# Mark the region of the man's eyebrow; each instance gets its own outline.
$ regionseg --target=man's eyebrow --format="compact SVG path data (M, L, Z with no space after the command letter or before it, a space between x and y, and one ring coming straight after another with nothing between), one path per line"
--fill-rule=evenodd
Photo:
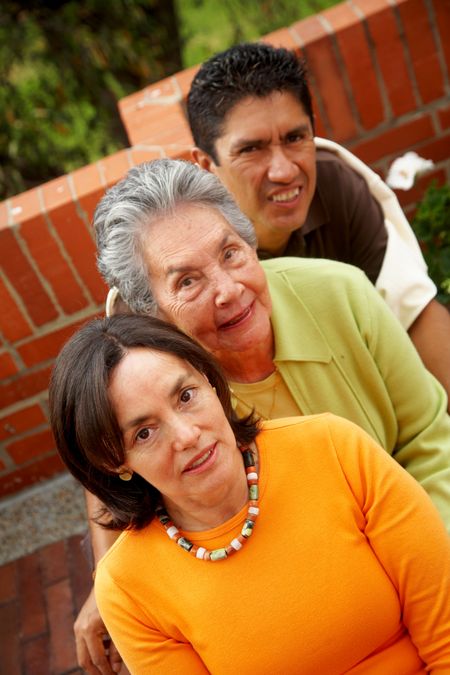
M175 275L184 274L188 272L191 272L197 269L197 266L191 265L186 265L182 266L169 266L166 272L165 276L167 277ZM221 239L218 243L216 247L216 252L219 253L224 247L227 243L230 237L234 235L239 236L233 231L226 231Z
M248 146L252 146L261 147L269 142L265 140L260 138L238 138L231 144L230 148L231 152L236 151L244 147ZM283 142L289 136L294 134L305 133L312 133L312 131L309 122L305 123L302 123L288 130L282 137Z
M141 425L151 417L151 413L150 412L131 419L121 428L122 434L125 435L128 431ZM180 374L174 382L172 386L169 391L169 397L173 397L180 389L185 381L189 378L190 373L187 369L184 373Z

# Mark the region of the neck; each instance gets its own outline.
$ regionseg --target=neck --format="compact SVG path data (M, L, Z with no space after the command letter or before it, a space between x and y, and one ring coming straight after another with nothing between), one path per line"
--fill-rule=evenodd
M259 234L257 227L256 229L258 240L258 249L265 251L273 256L273 257L282 256L285 250L292 232L278 231L273 231Z
M248 383L256 382L266 378L277 369L273 361L274 351L274 345L273 336L271 332L268 341L262 342L246 350L235 352L230 351L217 353L213 354L221 364L227 379L235 382Z
M195 496L182 504L176 503L163 496L163 504L176 526L185 531L199 531L208 530L220 526L239 512L248 501L248 490L245 470L241 450L238 451L233 480L226 485L222 485L211 492L209 496L203 496L197 500Z

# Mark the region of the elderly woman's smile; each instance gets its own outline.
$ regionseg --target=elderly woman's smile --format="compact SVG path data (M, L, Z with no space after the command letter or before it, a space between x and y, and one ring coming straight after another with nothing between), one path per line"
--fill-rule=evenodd
M150 271L150 281L161 318L173 323L200 342L219 358L227 373L233 374L233 359L238 358L240 365L237 377L241 376L244 370L242 363L252 361L254 367L258 367L258 353L263 347L266 358L260 366L264 376L268 367L265 361L273 355L272 332L270 323L271 301L264 273L259 263L255 252L232 228L222 215L215 209L194 205L182 205L176 212L151 224L144 242L145 256Z

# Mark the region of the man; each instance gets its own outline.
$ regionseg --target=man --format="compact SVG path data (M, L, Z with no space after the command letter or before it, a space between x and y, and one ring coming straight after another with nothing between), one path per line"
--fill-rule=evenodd
M361 267L380 291L407 330L426 366L450 393L450 314L434 298L437 289L428 277L415 240L410 247L403 242L385 216L378 202L371 194L364 178L353 170L333 152L315 149L328 143L314 138L314 122L311 98L303 65L292 52L260 44L242 44L213 57L202 66L194 79L188 99L188 115L195 144L192 156L199 165L217 175L234 196L240 207L253 223L258 237L260 257L301 256L330 258ZM406 223L402 225L410 242L413 237ZM359 167L363 174L371 171L359 162ZM357 161L349 152L345 158Z

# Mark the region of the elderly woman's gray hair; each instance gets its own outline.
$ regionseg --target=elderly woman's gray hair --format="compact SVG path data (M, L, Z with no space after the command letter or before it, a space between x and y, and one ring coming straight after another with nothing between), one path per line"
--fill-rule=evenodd
M156 308L149 282L149 271L143 255L143 243L152 245L149 230L152 223L173 213L184 204L192 204L214 208L224 217L238 234L252 247L256 249L256 238L252 224L239 209L226 189L214 175L184 160L158 159L138 166L130 170L126 176L106 193L96 208L93 224L96 236L98 268L108 285L117 287L121 296L133 312L143 314L153 314Z

